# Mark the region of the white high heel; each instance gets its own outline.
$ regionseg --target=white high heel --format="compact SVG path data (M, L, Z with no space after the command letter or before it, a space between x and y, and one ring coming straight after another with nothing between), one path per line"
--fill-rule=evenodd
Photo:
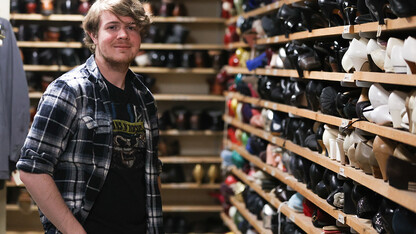
M416 110L415 112L416 106L416 90L413 90L406 99L406 103L405 104L407 112L409 124L409 132L415 134L416 134Z
M402 54L403 58L407 64L410 70L411 74L416 74L416 39L410 36L406 39L405 38L404 44L402 48Z
M338 133L338 130L330 127L329 126L325 124L324 127L325 130L324 131L322 136L323 144L324 144L327 151L328 157L332 158L330 159L335 159L336 157L335 151L335 147L331 147L334 145L335 145L335 141L337 137Z
M351 43L348 50L349 51L349 56L352 60L353 66L356 71L369 71L368 60L366 50L368 42L369 41L365 38L361 38L358 40L354 38Z
M391 62L393 66L394 73L401 74L406 74L407 72L407 65L405 61L402 56L402 47L404 46L398 45L394 45L391 52Z
M379 106L388 104L388 99L390 95L390 92L386 90L378 83L374 83L370 88L368 93L369 99L370 102L373 108L377 108Z
M407 94L401 91L394 90L390 95L388 101L389 110L392 120L393 124L393 128L402 128L402 119L404 114L406 114L406 109L405 105Z
M390 73L394 73L394 68L391 59L392 50L395 45L403 46L404 43L403 40L397 39L399 38L390 37L388 40L386 48L386 52L384 64L385 71Z
M374 39L370 39L367 45L366 49L367 53L367 57L369 57L379 69L384 70L384 60L386 52L386 47L379 43Z

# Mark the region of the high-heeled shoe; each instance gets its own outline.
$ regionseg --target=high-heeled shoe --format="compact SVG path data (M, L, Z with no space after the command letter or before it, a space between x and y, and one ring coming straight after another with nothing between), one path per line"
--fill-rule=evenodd
M361 169L367 174L373 174L373 169L371 164L370 166L370 159L375 157L374 156L374 155L372 147L372 141L368 140L370 141L365 142L363 141L358 143L355 152L355 158L358 165L360 169Z
M384 47L380 44L374 39L370 39L368 43L366 48L368 60L369 61L370 71L375 72L380 72L385 69L384 68L384 59L386 51L386 48Z
M383 8L385 7L386 1L384 0L365 0L366 5L368 8L373 18L374 17L379 23L379 25L381 25L385 24L384 21L384 17Z
M387 171L386 173L387 167L387 161L391 154L392 155L397 145L397 143L389 139L385 138L384 137L376 136L374 140L373 147L374 155L378 163L381 173L383 180L386 181L388 180Z
M409 186L409 182L411 182L416 183L416 164L411 162L407 160L404 160L394 156L390 156L387 161L387 168L386 173L389 181L389 185L390 185L398 189L408 190Z
M343 19L342 19L340 6L337 0L318 0L318 5L320 6L321 10L325 17L328 21L328 25L329 27L338 26L343 24ZM335 14L333 13L336 12Z
M416 94L416 90L412 90L406 99L406 103L405 104L409 122L409 132L415 134L416 132Z
M408 73L407 70L407 65L405 61L402 56L402 51L403 45L394 45L391 51L391 63L393 67L394 73L399 74L404 74ZM409 72L410 74L410 71Z
M413 37L410 36L406 39L405 40L402 49L402 56L405 61L407 64L410 70L411 74L416 74L416 39Z
M398 0L388 0L390 4L391 9L395 15L396 15L399 17L409 17L415 15L416 7L416 5L414 1Z
M387 42L385 59L384 62L384 67L386 72L390 73L394 73L394 68L391 59L392 54L392 50L394 46L403 46L404 42L400 39L392 37L390 37Z
M357 13L357 0L338 0L343 14L344 25L354 25L355 23L354 21L356 17Z
M370 71L369 67L368 60L366 52L366 48L368 43L367 39L362 37L358 40L354 38L351 43L349 48L347 52L349 57L350 57L354 67L355 71Z
M391 115L393 124L393 128L403 128L404 124L402 121L404 115L407 115L405 104L406 100L407 94L401 91L394 90L389 96L388 103L390 115Z

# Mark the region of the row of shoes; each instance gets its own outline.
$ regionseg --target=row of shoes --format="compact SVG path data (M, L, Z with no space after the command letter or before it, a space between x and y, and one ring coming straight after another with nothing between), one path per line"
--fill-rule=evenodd
M156 24L158 25L152 24L147 32L147 33L143 39L142 43L153 43L180 44L184 44L188 40L190 31L189 28L186 27L180 24Z
M82 64L91 54L89 50L85 48L79 49L69 48L51 49L53 48L44 49L40 49L34 48L36 49L24 49L22 54L23 56L23 60L24 64L33 65L63 65L73 67Z
M66 25L61 27L55 26L45 26L37 24L21 24L17 33L16 37L18 41L61 41L68 42L77 41L82 42L84 35L82 28L78 26Z
M224 225L222 221L219 217L209 217L206 219L199 219L195 220L190 217L185 217L184 215L180 215L174 214L176 215L168 215L164 216L164 229L165 233L225 233L229 230Z
M191 111L187 108L183 106L173 106L170 110L166 110L161 113L159 117L159 129L162 130L172 129L185 130L209 130L218 131L223 130L224 124L222 118L222 111L214 109L198 110Z
M135 62L138 66L143 67L151 66L154 67L180 68L196 68L194 67L203 68L218 67L222 65L220 65L221 59L215 55L210 55L207 50L197 51L189 51L171 50L167 51L161 50L155 51L141 51L135 58ZM217 64L212 64L215 62Z
M91 0L10 0L10 13L26 13L30 14L34 13L38 13L42 14L46 16L53 14L79 14L86 15L86 14L91 6Z
M162 0L159 2L143 2L143 7L144 7L147 14L154 16L168 17L175 16L173 17L187 16L188 14L187 8L186 8L185 4L179 1L173 0Z
M390 143L394 141L369 133L360 129L351 130L317 122L313 120L294 116L264 108L261 110L255 110L250 104L244 103L241 109L236 109L228 112L236 111L242 114L235 114L235 117L241 121L263 129L272 134L291 141L300 146L309 148L310 150L319 152L344 165L349 165L363 171L368 174L372 174L376 178L382 178L392 186L401 189L414 189L412 183L416 183L416 174L411 173L416 170L416 150L412 147L404 144ZM258 137L254 139L250 138L247 133L242 132L241 130L230 127L228 130L228 138L234 143L241 145L245 145L250 153L257 155L266 149L267 142ZM397 113L400 128L403 125L401 116L406 112L403 99L399 99L393 94L391 98L391 113ZM386 115L391 118L388 113L390 107L386 106L386 113L382 113L378 111L374 118L379 119L386 119ZM404 174L399 168L408 168ZM374 98L378 92L374 91L371 96ZM377 88L377 86L372 86L371 90ZM390 145L400 145L400 147L394 147ZM252 116L244 118L239 116ZM380 101L380 97L374 100ZM372 113L374 110L366 112ZM369 103L366 105L371 107ZM389 147L390 151L386 151Z
M408 17L416 14L416 4L405 0L319 0L317 1L302 1L294 3L290 5L283 4L277 12L259 17L239 17L236 23L237 30L233 30L226 33L236 33L247 42L247 37L261 38L282 35L288 36L289 34L301 31L310 31L314 29L330 27L334 26L359 24L376 21L383 25L385 18L389 18L394 19L398 17Z
M163 170L160 176L162 183L173 183L196 182L197 184L206 183L210 183L212 184L221 180L218 166L214 164L208 166L197 164L191 168L189 167L185 167L181 164L163 164ZM187 171L190 170L190 173Z
M416 51L416 38L409 36L404 40L394 37L390 37L387 41L380 39L354 38L351 42L341 61L343 69L347 72L358 71L374 71L379 72L384 71L389 73L408 74L416 74L416 59L415 55Z
M252 76L246 76L236 81L238 85L231 91L236 91L244 95L252 97L259 97L266 100L321 112L325 114L348 119L356 119L365 120L375 123L379 125L390 126L394 128L416 133L414 113L414 97L416 93L413 89L406 87L400 87L375 83L364 83L359 88L349 87L343 87L339 83L326 81L293 79L264 76L258 76L257 83L254 79L244 78ZM243 122L248 123L253 114L249 104L240 103L235 99L229 99L227 102L229 115L235 116ZM236 111L237 107L243 111Z
M323 167L293 153L285 150L275 145L265 142L256 136L251 136L245 146L247 151L251 154L257 156L265 163L293 175L300 182L306 184L306 187L333 206L338 209L342 209L345 214L349 214L356 215L360 218L371 219L373 227L380 233L399 233L406 230L414 230L415 226L412 221L416 216L416 214L379 195L367 188L351 180L341 176ZM374 154L379 154L378 158L382 157L389 158L387 167L391 167L390 174L394 179L392 184L398 188L404 185L407 187L408 180L416 177L413 172L415 168L409 168L409 163L406 167L402 159L408 151L404 152L403 145L398 144L377 136L372 145L378 148L374 150ZM280 184L271 192L282 201L288 201L289 207L300 212L312 213L304 211L311 210L304 205L309 207L314 204L307 203L300 194L296 194L292 189L284 184ZM265 182L270 185L271 176L258 169L256 172L247 172L249 177L254 177L253 181L260 185ZM229 184L233 183L233 179L227 177L225 183ZM231 153L233 159L238 157L235 151ZM223 156L230 153L223 152ZM222 157L226 160L230 157ZM236 164L235 165L244 168L243 166ZM398 153L393 153L394 149ZM326 223L323 225L328 225L331 223ZM266 187L264 190L269 191ZM400 172L403 170L407 172Z
M221 9L221 17L227 19L233 16L240 15L245 12L251 11L269 4L273 2L272 0L222 0Z

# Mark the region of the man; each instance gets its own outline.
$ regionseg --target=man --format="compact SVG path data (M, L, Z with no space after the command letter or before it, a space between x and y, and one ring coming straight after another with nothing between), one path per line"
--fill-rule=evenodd
M93 53L86 63L65 74L50 84L40 101L37 113L22 150L22 156L17 164L21 179L39 207L41 219L46 233L163 233L161 202L158 179L162 164L157 157L158 132L157 111L154 99L150 92L129 68L130 63L139 51L141 42L141 35L150 22L139 0L96 0L84 20L83 25L86 35L84 40Z

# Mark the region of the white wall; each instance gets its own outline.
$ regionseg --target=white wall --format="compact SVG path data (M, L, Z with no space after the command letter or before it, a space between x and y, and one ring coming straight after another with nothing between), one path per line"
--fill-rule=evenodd
M0 0L0 17L7 19L10 19L10 0Z

